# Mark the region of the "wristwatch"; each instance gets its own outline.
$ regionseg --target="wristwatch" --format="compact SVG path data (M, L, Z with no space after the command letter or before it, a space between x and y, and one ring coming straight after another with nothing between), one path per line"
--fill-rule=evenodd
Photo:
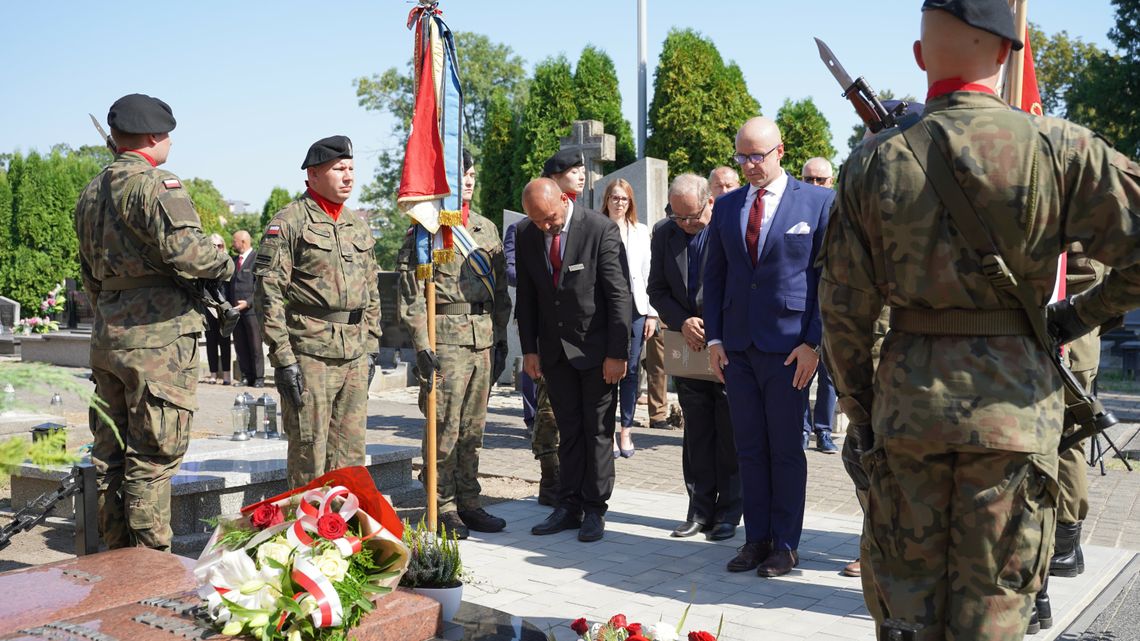
M808 341L804 341L805 346L806 344L818 357L820 354L820 345Z

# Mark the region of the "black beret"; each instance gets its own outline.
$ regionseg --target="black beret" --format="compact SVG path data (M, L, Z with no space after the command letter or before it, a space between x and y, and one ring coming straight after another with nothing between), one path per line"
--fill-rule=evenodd
M168 104L159 99L142 94L129 94L115 101L110 108L107 118L108 125L114 129L129 134L155 134L168 133L176 127L176 121Z
M473 167L474 163L473 158L469 151L465 147L462 151L462 156L463 172L465 173Z
M992 33L1011 42L1013 50L1021 50L1023 46L1021 35L1016 33L1012 12L1008 0L924 0L922 10L937 9L944 10L972 27Z
M353 152L351 140L347 136L335 135L318 140L310 146L300 169L306 169L311 166L319 165L332 160L344 158L353 159Z
M581 166L585 166L581 154L575 150L567 149L557 152L544 162L542 177L549 177L562 173L574 167Z

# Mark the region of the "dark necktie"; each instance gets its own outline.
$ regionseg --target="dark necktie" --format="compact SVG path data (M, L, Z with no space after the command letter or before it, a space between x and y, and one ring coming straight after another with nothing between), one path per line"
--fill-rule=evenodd
M560 248L560 234L554 234L552 238L550 247L549 258L552 269L553 284L556 289L559 281L559 275L562 264L562 260Z
M764 207L762 198L765 193L765 189L759 189L756 194L755 200L750 208L745 237L747 249L753 265L755 267L758 261L758 244L764 212Z
M244 260L244 254L238 256L235 271L235 273L240 272L242 268Z

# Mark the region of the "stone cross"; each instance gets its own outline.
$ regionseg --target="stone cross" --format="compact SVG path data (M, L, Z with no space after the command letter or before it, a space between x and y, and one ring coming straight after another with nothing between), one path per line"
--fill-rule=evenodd
M595 120L579 120L572 123L571 135L560 139L560 150L570 149L581 153L584 162L586 174L585 186L577 201L588 205L595 202L593 191L595 182L602 177L600 162L616 160L616 145L614 136L604 133L603 123Z

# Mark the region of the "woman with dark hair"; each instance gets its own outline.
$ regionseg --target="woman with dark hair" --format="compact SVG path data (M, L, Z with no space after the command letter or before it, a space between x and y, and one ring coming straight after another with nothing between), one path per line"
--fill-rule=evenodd
M626 180L618 179L609 183L604 191L602 211L618 225L625 251L630 279L630 285L634 303L630 350L626 376L619 383L620 432L615 433L614 457L632 457L635 450L631 434L639 387L639 364L645 339L656 331L657 315L649 303L647 285L650 267L650 234L647 226L639 222L632 186Z

